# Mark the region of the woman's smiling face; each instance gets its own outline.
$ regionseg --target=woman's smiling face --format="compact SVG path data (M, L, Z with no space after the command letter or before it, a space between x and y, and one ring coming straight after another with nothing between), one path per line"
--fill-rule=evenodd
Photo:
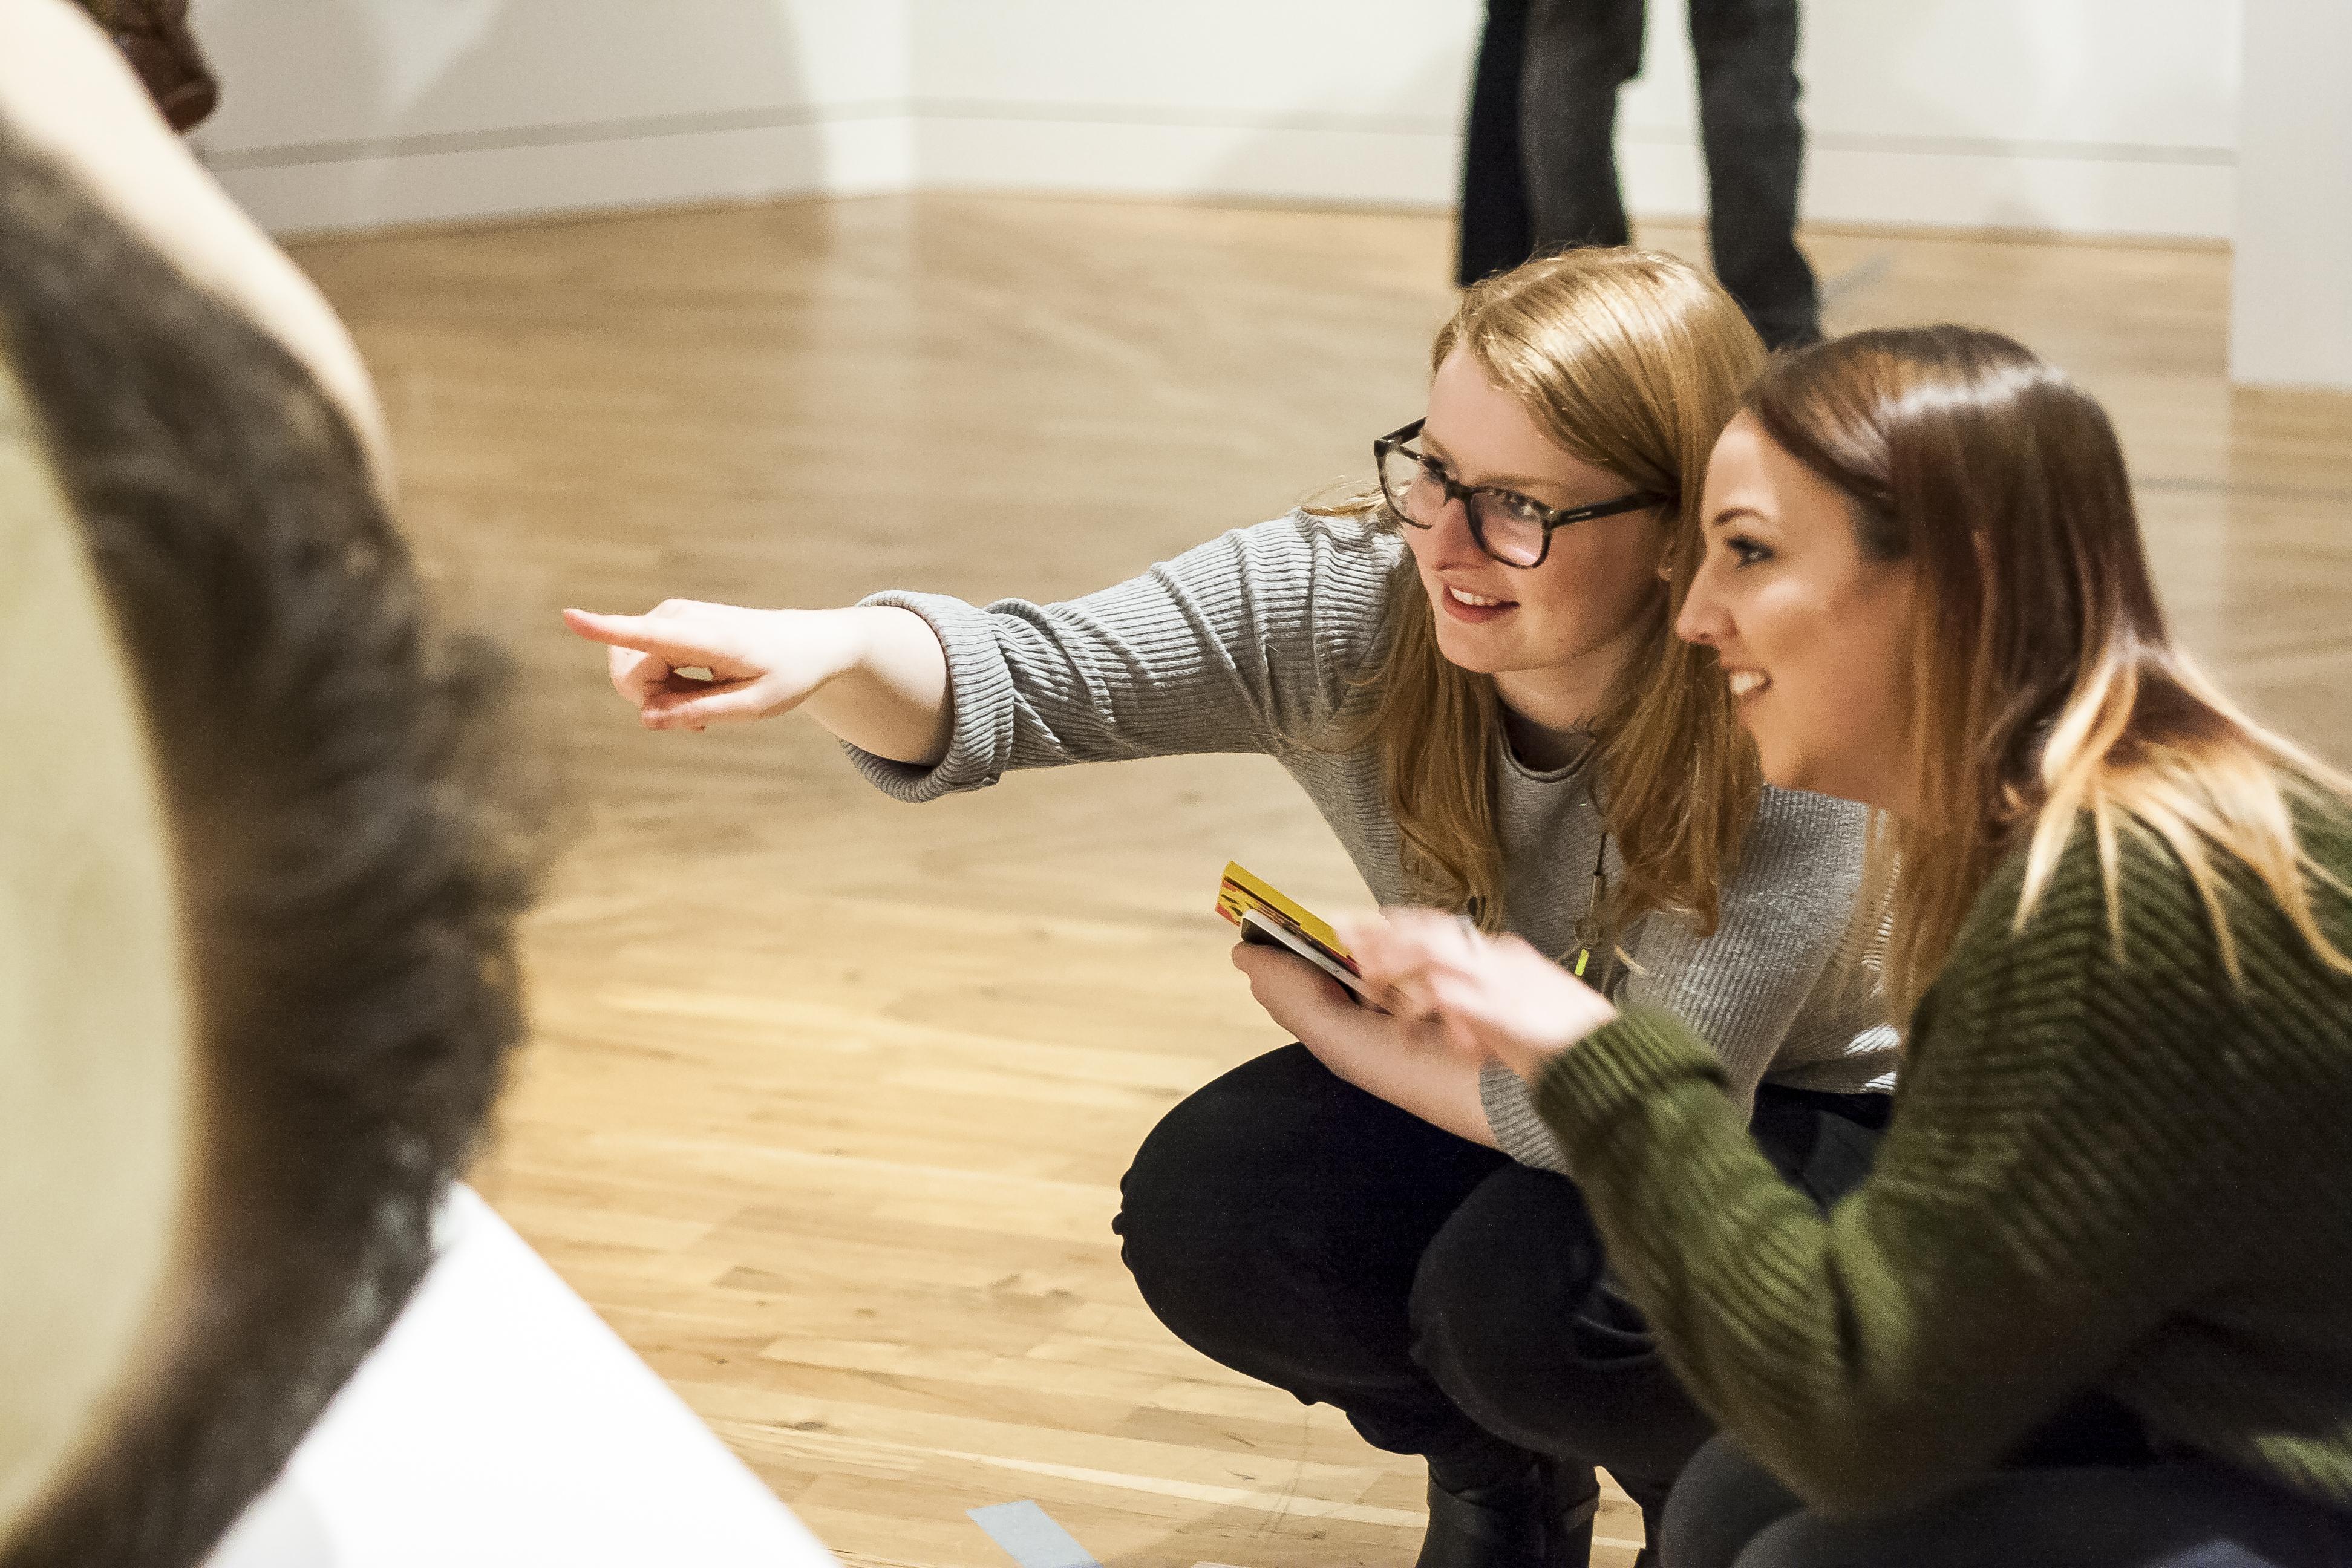
M1433 607L1439 649L1450 662L1478 674L1540 677L1612 654L1631 641L1661 589L1657 574L1669 538L1654 511L1633 511L1577 523L1554 531L1546 558L1535 568L1509 567L1487 556L1472 535L1464 505L1451 500L1432 527L1403 531ZM1630 489L1623 477L1568 453L1548 436L1517 397L1496 385L1475 358L1457 349L1443 362L1433 379L1424 426L1415 444L1461 485L1507 488L1556 510L1614 500Z
M1755 420L1743 414L1729 424L1715 447L1704 485L1705 553L1676 625L1677 635L1716 651L1769 781L1778 786L1838 795L1902 814L1911 799L1909 666L1916 574L1910 564L1870 559L1862 550L1854 505L1845 495L1771 440Z

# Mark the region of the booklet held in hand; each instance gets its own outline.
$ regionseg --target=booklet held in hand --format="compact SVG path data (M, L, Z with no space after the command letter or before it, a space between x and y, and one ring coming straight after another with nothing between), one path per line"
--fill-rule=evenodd
M1217 896L1217 912L1240 928L1243 941L1286 948L1327 973L1360 999L1372 999L1354 960L1328 924L1236 863L1227 864Z

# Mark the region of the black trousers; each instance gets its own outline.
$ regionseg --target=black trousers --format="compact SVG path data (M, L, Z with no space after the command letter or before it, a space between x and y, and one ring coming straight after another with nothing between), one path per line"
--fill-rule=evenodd
M1490 0L1468 119L1457 278L1464 287L1536 255L1580 245L1621 246L1630 238L1613 151L1619 88L1639 72L1645 20L1645 0ZM1689 23L1698 77L1702 135L1709 184L1710 236L1717 274L1770 347L1813 342L1820 334L1817 283L1794 238L1804 136L1798 112L1798 0L1689 0Z
M1834 1521L1814 1514L1727 1438L1717 1437L1700 1453L1673 1493L1659 1540L1664 1568L2352 1568L2352 1514L2331 1510L2221 1466L2194 1458L2099 1453L2096 1442L2070 1457L2044 1436L2039 1452L1924 1508L1884 1518Z
M1181 1101L1147 1138L1123 1184L1123 1255L1149 1306L1177 1336L1213 1359L1309 1402L1335 1405L1374 1447L1428 1458L1433 1475L1457 1488L1524 1468L1534 1456L1609 1470L1645 1510L1654 1510L1713 1428L1663 1363L1640 1316L1612 1287L1596 1230L1573 1182L1449 1134L1341 1080L1296 1044L1238 1067ZM1759 1097L1753 1130L1773 1163L1825 1205L1863 1179L1885 1120L1887 1097L1814 1095L1768 1088Z

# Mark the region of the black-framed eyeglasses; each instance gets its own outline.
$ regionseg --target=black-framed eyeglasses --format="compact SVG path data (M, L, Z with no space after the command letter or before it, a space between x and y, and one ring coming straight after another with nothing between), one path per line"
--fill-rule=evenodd
M1569 524L1669 504L1664 498L1636 493L1581 508L1550 509L1516 491L1494 486L1463 486L1445 472L1435 458L1404 445L1420 434L1426 420L1417 420L1372 443L1383 497L1392 513L1402 522L1422 529L1433 528L1449 501L1462 501L1474 539L1490 558L1515 568L1533 568L1546 559L1553 531Z

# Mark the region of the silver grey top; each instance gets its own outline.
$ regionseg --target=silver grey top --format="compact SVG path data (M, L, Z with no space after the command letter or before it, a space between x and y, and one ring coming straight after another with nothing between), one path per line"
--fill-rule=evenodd
M947 596L887 592L866 601L915 611L938 633L950 668L953 725L948 755L927 770L847 748L866 778L900 800L919 801L995 784L1008 770L1184 753L1260 752L1275 757L1307 792L1381 904L1412 900L1375 748L1324 751L1371 699L1355 680L1378 658L1391 578L1404 552L1402 541L1356 521L1297 514L1227 533L1121 584L1060 605L1006 600L982 608ZM1675 1011L1721 1054L1743 1103L1760 1081L1833 1093L1892 1088L1897 1041L1877 990L1871 923L1853 921L1866 825L1864 807L1824 796L1768 789L1723 901L1718 930L1702 941L1672 916L1646 916L1622 940L1633 964L1613 994ZM1603 835L1590 767L1531 771L1505 744L1496 789L1508 926L1549 954L1573 953ZM1481 1094L1496 1142L1522 1163L1561 1169L1561 1155L1517 1076L1490 1063Z

